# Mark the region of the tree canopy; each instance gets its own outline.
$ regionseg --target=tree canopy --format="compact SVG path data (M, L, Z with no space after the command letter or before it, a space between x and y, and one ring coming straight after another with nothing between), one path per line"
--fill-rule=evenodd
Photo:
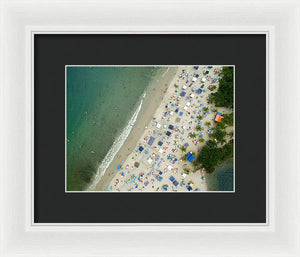
M212 100L214 100L216 106L219 107L226 107L233 108L233 102L234 96L233 92L234 88L233 81L233 67L223 67L222 74L221 72L222 77L219 81L219 87L217 91L217 92L211 94L212 98Z
M224 123L228 125L229 126L233 126L234 120L234 116L232 111L230 114L225 114L223 115L224 117L222 121Z
M215 142L211 140L202 148L202 149L196 160L196 162L202 166L208 173L212 173L215 169L216 166L232 158L233 156L233 140L230 141L222 147L220 148L217 147Z

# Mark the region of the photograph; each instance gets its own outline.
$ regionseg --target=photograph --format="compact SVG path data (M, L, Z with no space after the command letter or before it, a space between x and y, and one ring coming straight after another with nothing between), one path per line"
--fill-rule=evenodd
M65 192L93 192L97 193L140 192L183 192L190 193L213 192L235 193L235 65L196 65L134 65L65 65Z

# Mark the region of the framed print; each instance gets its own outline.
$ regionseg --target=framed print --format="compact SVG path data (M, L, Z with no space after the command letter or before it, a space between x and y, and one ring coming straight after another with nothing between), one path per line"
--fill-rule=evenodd
M97 2L80 1L56 2L23 1L1 2L0 72L1 76L1 178L1 233L0 242L1 256L95 256L288 256L299 257L299 160L299 71L299 3L294 1L276 2L262 1L250 3L244 2L172 2L130 1Z
M106 223L110 222L135 223L253 223L264 224L268 222L268 208L266 186L266 69L266 34L241 35L161 34L142 34L138 35L118 34L35 34L33 35L35 128L34 143L34 223ZM174 60L169 58L179 48L189 48L190 54L179 56ZM248 71L256 66L256 84L248 79ZM254 95L257 103L253 105L247 89L261 93ZM213 50L219 45L228 50L221 56ZM251 129L250 119L260 124L259 129ZM195 65L197 60L207 63L222 63L218 65ZM46 74L57 74L49 80ZM136 202L146 203L142 209ZM250 183L255 176L256 183ZM134 55L141 51L144 55ZM185 211L192 206L193 211ZM205 53L197 49L206 49ZM240 49L249 49L242 53ZM94 205L95 201L103 204Z

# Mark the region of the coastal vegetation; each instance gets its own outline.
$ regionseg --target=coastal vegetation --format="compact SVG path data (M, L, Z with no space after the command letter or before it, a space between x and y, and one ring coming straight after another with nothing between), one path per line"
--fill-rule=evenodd
M227 134L225 130L217 126L213 128L213 133L208 135L210 136L209 137L214 139L217 143L218 142L222 144L225 143L225 137Z
M192 138L196 138L197 137L196 133L191 133L193 134L190 134L191 139Z
M200 138L199 141L200 143L204 143L205 141L205 139L204 138Z
M221 164L230 159L233 158L233 140L231 140L227 143L221 147L217 147L217 143L213 140L209 140L207 144L202 148L201 152L196 159L196 164L201 165L208 173L212 173L215 169L216 166Z
M223 115L224 117L222 121L229 126L233 126L234 120L234 116L232 111L230 114L225 114Z
M182 145L180 149L182 152L186 152L187 150L187 149L184 145L183 146Z
M223 69L221 73L221 78L219 81L219 86L217 92L211 94L211 98L210 100L215 102L215 106L218 107L224 107L233 108L234 93L233 76L233 67L223 67Z
M216 89L218 87L215 85L211 85L207 88L211 91L212 91Z
M208 107L204 107L203 110L205 112L209 111L209 108Z
M187 155L185 155L181 157L182 162L183 161L187 161L188 160L186 156Z
M234 125L234 114L232 110L229 114L224 114L222 121L215 124L209 137L210 138L203 147L193 163L194 171L201 167L205 169L208 173L212 173L217 168L215 167L233 158L233 149L234 141L233 137L234 135L233 130L227 129ZM221 74L221 78L219 81L219 87L215 93L211 93L209 102L214 102L216 107L224 107L228 108L233 109L234 100L233 75L233 67L223 67ZM207 127L211 126L211 122L204 122ZM198 142L204 143L206 141L201 137ZM203 108L203 112L208 112L208 107ZM213 111L215 114L219 111L215 108ZM197 117L200 121L203 117L198 116ZM196 128L197 132L199 130Z

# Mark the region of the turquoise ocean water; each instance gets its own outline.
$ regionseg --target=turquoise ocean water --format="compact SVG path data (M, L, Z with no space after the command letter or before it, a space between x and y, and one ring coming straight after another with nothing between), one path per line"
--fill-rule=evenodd
M148 84L159 68L149 67L79 67L71 66L67 68L66 103L67 125L66 123L67 181L67 190L82 190L84 186L90 182L91 175L95 172L116 138L122 131L135 111L143 93Z
M206 175L208 190L211 191L233 191L234 189L234 169L232 159L231 161L221 165L217 167L215 172Z

